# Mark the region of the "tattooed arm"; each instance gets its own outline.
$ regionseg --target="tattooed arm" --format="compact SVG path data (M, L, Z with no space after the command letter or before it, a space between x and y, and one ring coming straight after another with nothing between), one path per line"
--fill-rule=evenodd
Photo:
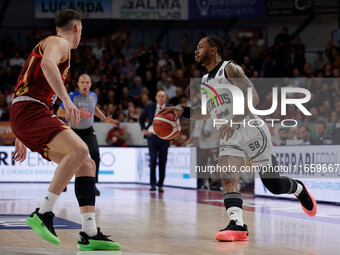
M250 111L248 105L248 87L252 88L253 105L254 107L258 104L259 100L258 94L257 93L253 85L246 75L241 67L232 62L230 62L226 65L225 69L225 73L226 73L228 78L233 82L231 83L239 88L240 88L243 93L244 97L244 107L245 111L244 115L234 115L232 121L235 122L239 122L241 121L249 115Z

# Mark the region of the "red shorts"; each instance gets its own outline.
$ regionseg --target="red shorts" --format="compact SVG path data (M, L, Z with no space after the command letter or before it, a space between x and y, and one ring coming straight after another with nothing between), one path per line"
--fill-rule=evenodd
M50 161L47 155L47 151L48 149L47 145L60 131L70 128L62 121L50 110L44 105L40 103L31 101L25 101L23 102L18 102L12 105L11 111L10 113L11 127L16 137L32 151L37 152L44 158Z

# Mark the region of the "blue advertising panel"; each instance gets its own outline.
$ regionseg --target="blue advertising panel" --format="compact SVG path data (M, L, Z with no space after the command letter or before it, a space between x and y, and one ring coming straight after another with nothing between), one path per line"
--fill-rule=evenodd
M111 0L65 0L61 1L57 0L35 0L35 18L54 18L56 14L60 11L64 9L72 9L79 10L84 16L84 18L99 19L106 19L111 18L112 15Z
M265 0L246 0L238 1L216 0L210 0L212 1L204 0L189 0L189 19L219 19L230 18L253 17L263 17L266 15L265 6Z

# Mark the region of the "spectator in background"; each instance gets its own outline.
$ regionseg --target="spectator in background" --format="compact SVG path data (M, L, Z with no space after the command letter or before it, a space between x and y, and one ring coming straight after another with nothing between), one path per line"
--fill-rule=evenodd
M6 58L10 58L12 55L13 50L16 48L16 44L12 41L12 35L10 33L6 33L8 34L5 34L4 38L1 43L0 45L0 49L3 51Z
M322 51L318 51L317 54L317 59L314 61L313 68L314 73L318 73L316 72L321 71L326 63L326 61L323 56L323 52Z
M126 76L127 76L129 72L132 72L132 75L135 76L136 72L136 71L135 67L131 64L130 57L125 57L125 60L123 61L123 65L120 70L122 73L123 71Z
M311 137L311 133L308 127L304 125L302 125L298 127L298 133L301 140L301 145L310 145L312 140L313 140L312 135Z
M181 87L177 87L176 92L176 96L171 98L169 101L169 105L170 104L174 106L178 105L180 101L180 98L183 94L183 89Z
M332 61L333 67L338 68L340 67L340 57L338 51L338 49L334 47L333 49L332 47L331 53L332 57Z
M165 67L169 64L173 67L175 67L175 64L173 60L171 59L170 58L169 54L168 52L164 52L163 54L163 58L158 61L158 65L161 67Z
M316 145L332 144L333 140L332 136L331 135L327 133L327 127L325 122L323 121L318 121L316 124L316 128L315 130L317 135L318 136L313 139L311 144Z
M287 69L289 66L289 48L290 38L287 27L283 27L281 33L276 36L274 44L274 53L276 66L275 67L276 71L276 75L279 76L286 75L288 71Z
M150 102L149 97L147 93L142 93L138 106L139 107L142 109L144 109L151 101Z
M160 49L159 42L156 40L154 40L152 44L151 49L150 49L153 55L155 56L157 60L161 58L163 54L162 50Z
M279 145L282 146L287 145L287 141L288 137L287 130L284 128L280 128L278 131L279 136L280 140L280 141Z
M306 78L310 78L314 77L314 74L312 72L310 63L305 63L303 67L303 72L302 76Z
M115 105L111 103L107 105L106 115L109 116L114 116L112 117L116 118L116 112L118 108L117 105Z
M103 42L101 38L97 38L97 43L96 41L97 45L96 46L92 48L92 55L94 55L98 61L100 59L103 57L103 51L107 49L103 46Z
M191 44L189 36L186 33L183 37L182 47L182 51L181 52L185 54L192 54L194 50L193 45Z
M145 74L145 79L143 83L148 90L151 94L151 98L153 98L155 95L155 93L157 89L156 84L156 80L155 80L153 75L151 71L149 70L147 70Z
M332 111L330 115L330 122L335 123L338 121L338 117L336 112L334 111Z
M318 116L318 111L316 107L311 107L310 110L309 110L312 115L310 116L306 116L305 122L306 121L307 122L315 122L317 121L319 117Z
M136 101L140 99L142 90L145 87L142 84L142 78L139 76L135 76L134 79L134 83L131 89L130 90L130 96Z
M3 51L0 51L0 76L5 70L8 62L9 61L5 58L4 53Z
M299 69L300 72L303 72L303 68L305 63L305 45L301 43L301 41L300 37L296 36L294 39L294 43L291 45L291 49L293 54L293 61L294 59L293 65L294 67Z
M323 77L328 78L333 78L332 67L333 66L329 63L328 63L324 66L323 73Z
M184 74L183 70L179 69L176 70L176 74L173 78L173 84L177 87L181 87L184 91L185 89L189 83L189 81L184 75Z
M289 135L290 133L290 139L295 140L299 139L298 131L297 127L290 127L289 132L290 130Z
M166 81L167 77L168 77L166 72L164 71L162 71L160 75L160 80L157 81L157 89L163 89L166 85Z
M121 122L126 122L127 121L126 117L126 113L125 115L124 111L120 111L116 114L118 114L118 120Z
M127 137L127 133L124 129L120 127L120 121L117 121L117 127L112 128L108 133L107 141L109 146L116 147L127 147L127 141L126 143Z
M136 110L135 104L133 102L129 102L128 105L128 107L126 111L125 109L125 113L127 117L127 122L136 122L137 120L135 113L135 108Z
M81 52L79 50L75 50L74 53L74 57L71 58L72 72L75 71L82 72L80 73L84 72L86 65L85 67L85 62L82 58Z
M122 96L120 100L119 109L122 110L126 110L128 108L128 104L129 102L133 102L134 100L132 96L130 96L129 89L128 87L123 87L122 90Z
M294 68L293 71L293 78L291 78L290 83L291 85L299 87L304 87L305 85L306 79L304 78L300 75L300 71L299 68Z
M122 92L122 88L128 85L127 83L127 79L125 74L124 72L120 72L118 76L117 85L119 90Z
M23 67L25 63L25 59L22 58L19 50L16 50L14 54L14 57L10 59L9 64L11 67L18 66L21 68Z
M172 79L171 77L167 77L166 81L166 85L163 89L165 94L166 94L167 98L170 99L176 96L176 92L177 88L172 83Z

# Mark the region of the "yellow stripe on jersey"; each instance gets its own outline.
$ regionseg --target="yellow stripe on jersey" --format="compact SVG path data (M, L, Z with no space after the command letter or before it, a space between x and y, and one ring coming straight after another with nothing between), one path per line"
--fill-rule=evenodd
M32 56L30 60L26 71L24 75L23 82L24 84L16 93L17 96L20 96L28 92L28 81L27 79L28 73L35 58L35 56Z

